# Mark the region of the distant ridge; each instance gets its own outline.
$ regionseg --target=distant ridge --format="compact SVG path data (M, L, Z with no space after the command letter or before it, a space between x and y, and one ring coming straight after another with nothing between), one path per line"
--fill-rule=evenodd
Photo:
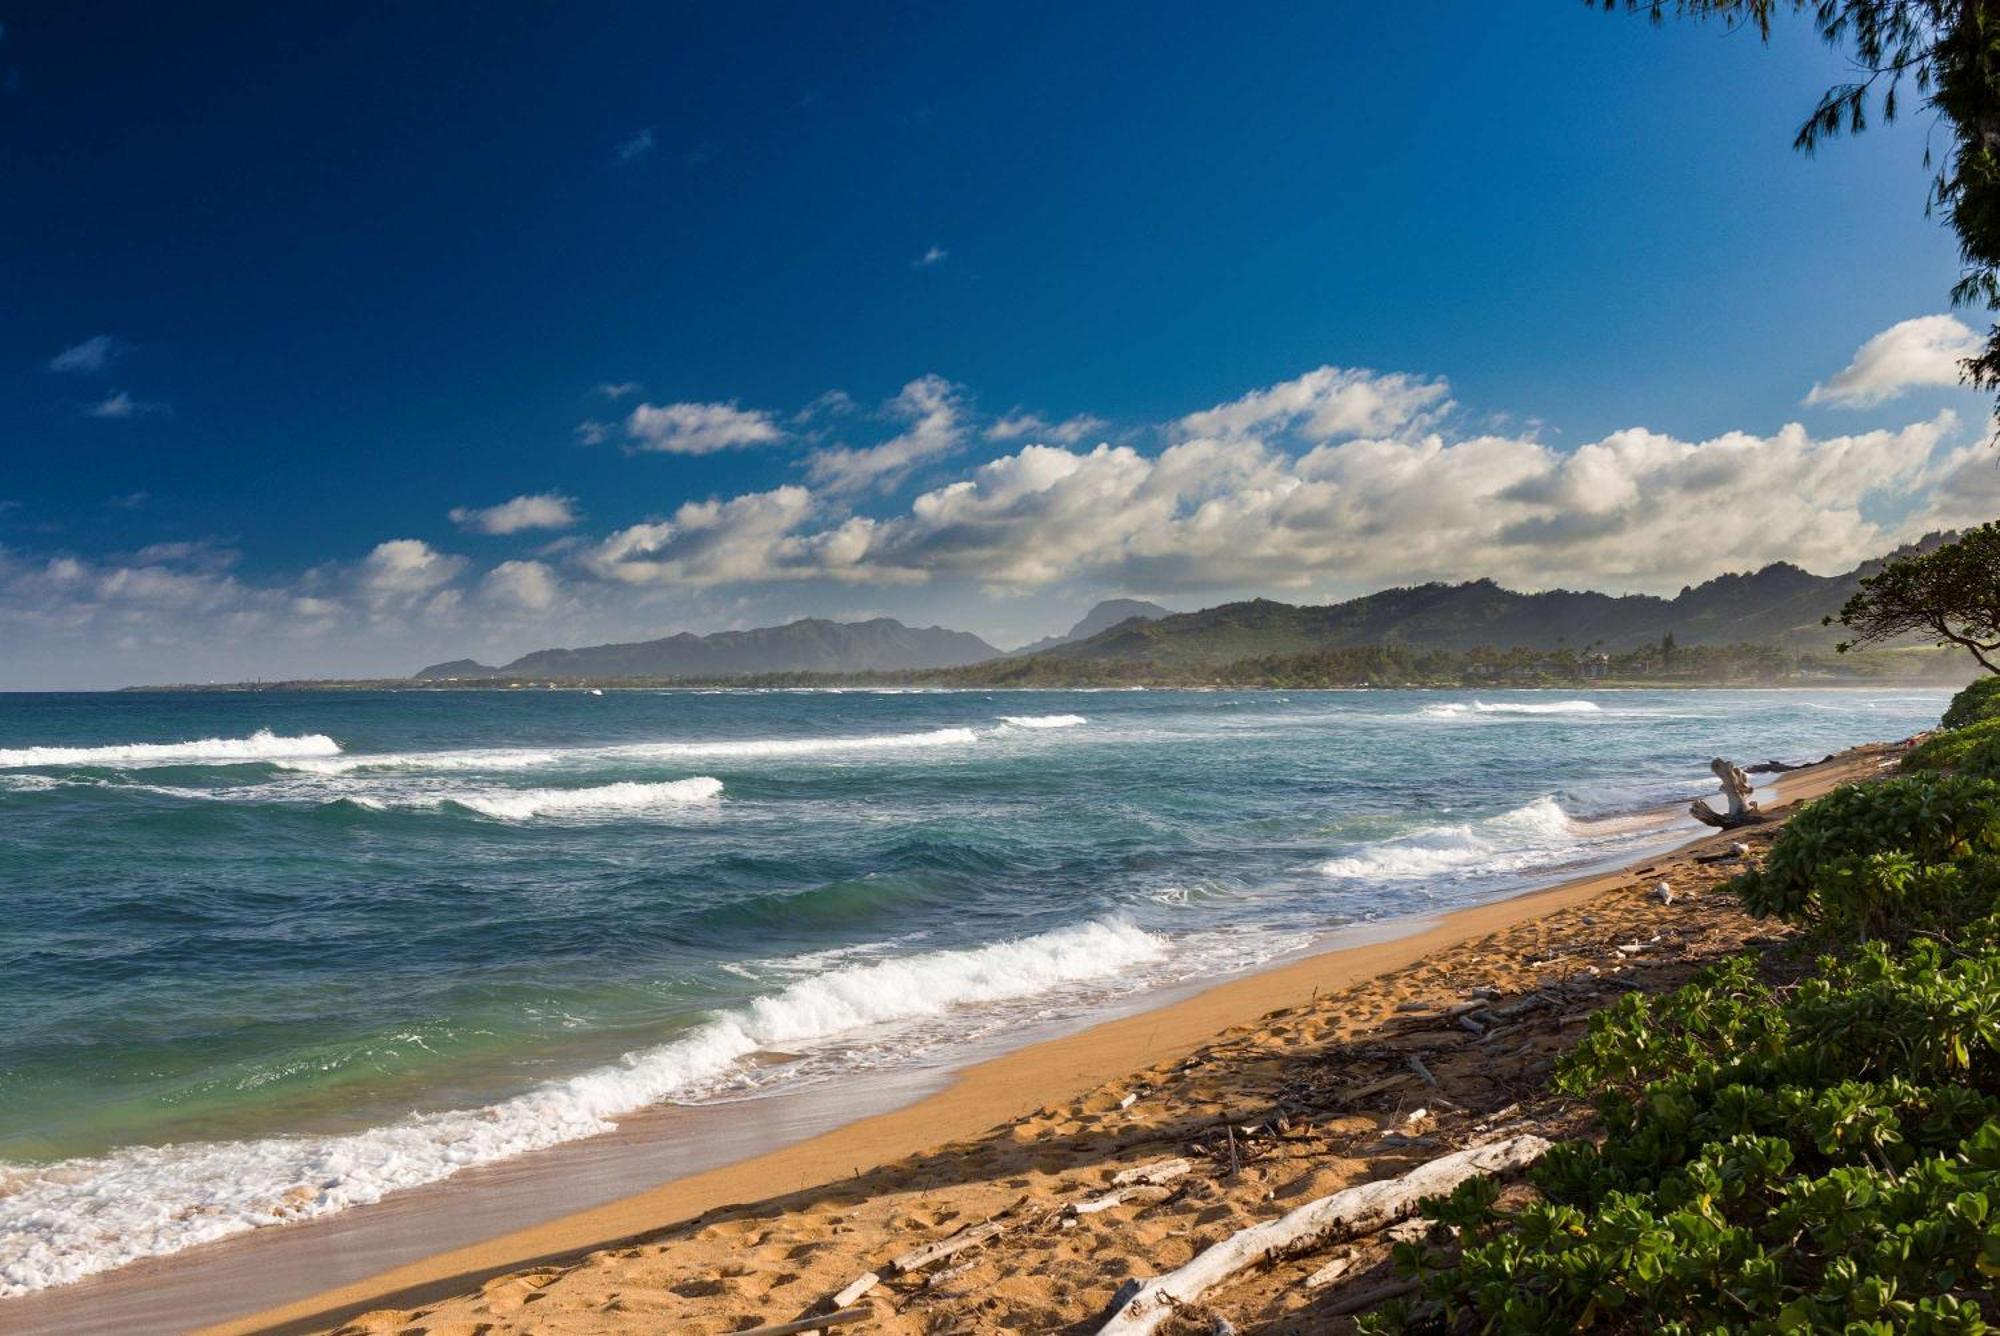
M1013 651L1018 655L1035 654L1054 647L1090 638L1134 618L1149 621L1172 615L1170 610L1158 604L1143 600L1120 598L1099 602L1065 634L1047 637Z
M959 667L999 657L1002 652L976 635L937 627L913 628L888 617L850 623L810 618L775 627L699 635L684 633L649 641L536 651L496 668L466 658L428 666L414 674L418 680L483 680L499 678L645 678L710 677L791 672L869 672Z
M1672 636L1679 645L1761 643L1801 648L1830 648L1840 633L1820 624L1890 558L1948 541L1942 533L1839 575L1821 577L1782 561L1747 574L1726 574L1685 589L1673 598L1562 590L1533 593L1511 592L1490 579L1395 588L1332 605L1298 606L1259 598L1145 621L1127 621L1089 637L1048 647L1034 657L1056 662L1149 663L1165 669L1216 667L1253 657L1394 644L1447 650L1516 649L1628 650Z

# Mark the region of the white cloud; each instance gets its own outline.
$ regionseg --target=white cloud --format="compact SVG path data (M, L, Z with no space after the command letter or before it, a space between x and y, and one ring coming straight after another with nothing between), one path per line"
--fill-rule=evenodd
M984 432L986 439L997 441L1028 440L1044 443L1053 442L1072 446L1087 437L1102 433L1110 425L1107 420L1090 414L1080 414L1058 422L1051 422L1036 413L1016 409L989 425Z
M1941 449L1959 425L1949 414L1899 430L1817 439L1794 423L1767 437L1735 432L1698 442L1634 428L1565 452L1524 436L1329 440L1297 456L1270 442L1237 435L1186 439L1151 457L1128 446L1101 445L1087 452L1037 443L978 467L970 476L918 495L903 514L830 523L802 489L703 505L668 524L625 530L597 553L598 574L638 582L750 583L814 578L853 582L971 578L996 591L1027 591L1079 580L1153 590L1284 590L1329 597L1392 584L1491 576L1523 589L1564 586L1667 593L1720 572L1787 560L1830 572L1886 550L1922 520L1878 524L1871 512L1908 513L1958 458Z
M804 425L821 416L835 417L846 416L856 411L857 405L851 395L841 389L832 389L818 396L807 404L793 416L792 421L795 425Z
M362 560L361 586L371 594L395 595L427 593L449 583L459 575L467 564L464 558L441 553L418 539L396 539L380 543Z
M916 465L958 449L965 436L961 387L931 373L910 382L884 408L889 417L909 424L902 433L878 445L860 448L834 447L815 452L808 461L809 480L836 493L856 493L876 486L887 491L903 480Z
M56 354L48 364L48 369L58 373L88 374L100 372L107 368L119 350L117 342L109 335L100 334L89 338Z
M1897 397L1914 387L1955 386L1961 383L1961 361L1978 353L1983 341L1975 331L1953 316L1940 314L1915 318L1899 322L1863 343L1847 366L1823 383L1815 384L1804 401L1808 405L1826 404L1839 407L1866 408Z
M601 578L627 585L696 586L819 578L848 579L868 547L874 521L856 517L811 533L803 532L821 514L817 499L804 487L786 486L766 492L681 505L670 520L634 525L613 534L581 556L584 567ZM892 582L900 577L885 572L881 578Z
M596 420L586 420L575 427L575 434L579 443L588 446L599 445L610 439L613 430L610 424Z
M934 267L942 263L949 258L949 252L943 247L936 245L931 245L917 260L913 261L913 267L920 268Z
M166 413L170 410L166 404L136 400L128 392L120 390L112 393L84 410L87 416L107 420L126 420L142 416Z
M520 495L506 502L487 508L455 507L449 514L452 521L467 531L492 535L505 535L532 530L569 528L577 522L574 499L557 493Z
M560 592L560 582L550 567L539 561L514 560L501 563L490 570L480 582L479 596L485 602L524 612L543 612L555 605Z
M1288 432L1308 441L1325 441L1339 437L1399 435L1428 426L1452 406L1447 381L1395 373L1383 374L1368 370L1323 366L1300 376L1182 418L1176 427L1182 436L1239 436Z
M592 393L605 399L614 401L642 391L644 387L641 383L634 381L624 382L602 382L593 388Z
M770 444L783 439L784 434L768 412L741 409L734 401L725 403L676 403L660 406L643 403L637 406L626 419L626 432L634 450L699 455L728 449Z
M617 160L621 165L632 163L650 153L655 145L654 131L648 127L640 130L619 143L615 151Z

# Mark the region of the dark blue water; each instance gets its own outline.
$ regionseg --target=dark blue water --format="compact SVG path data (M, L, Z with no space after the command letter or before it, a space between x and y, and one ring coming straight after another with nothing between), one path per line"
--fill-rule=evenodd
M1805 758L1934 723L1944 692L1295 693L501 692L0 696L0 1173L0 1293L30 1289L258 1225L322 1214L479 1163L600 1131L644 1104L805 1087L858 1068L944 1059L967 1039L1096 1008L1135 991L1244 969L1345 924L1492 898L1558 867L1625 856L1672 835L1634 811L1707 790L1709 756Z

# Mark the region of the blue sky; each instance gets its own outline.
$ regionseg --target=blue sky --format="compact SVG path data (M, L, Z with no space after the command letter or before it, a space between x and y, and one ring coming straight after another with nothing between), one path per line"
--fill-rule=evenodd
M0 285L0 687L408 670L431 659L829 615L941 621L1011 644L1062 628L1097 597L1126 592L1191 607L1251 592L1304 601L1436 577L1654 590L1780 558L1834 570L1932 524L1966 522L2000 494L1978 447L1988 405L1938 374L1965 334L1940 318L1957 265L1949 236L1924 215L1923 117L1804 158L1789 147L1795 125L1845 64L1794 23L1773 40L1547 4L1426 9L1420 23L1387 6L760 6L50 7L0 14Z

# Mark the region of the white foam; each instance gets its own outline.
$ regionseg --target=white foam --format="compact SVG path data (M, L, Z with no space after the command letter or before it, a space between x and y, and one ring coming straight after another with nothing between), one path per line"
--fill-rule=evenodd
M491 749L410 753L351 754L332 760L286 761L286 768L327 775L340 775L363 771L425 770L436 771L499 771L529 769L576 763L813 757L858 752L959 746L977 743L979 735L971 728L954 727L907 734L785 739L737 739L693 742L648 742L559 749Z
M1474 823L1437 826L1356 849L1320 864L1319 872L1329 877L1370 880L1405 880L1453 872L1477 864L1484 870L1506 871L1556 861L1577 851L1590 837L1592 830L1569 816L1553 797L1544 797L1506 813Z
M1056 729L1084 725L1087 721L1085 717L1073 714L1058 714L1054 715L1002 716L1002 723L1013 728L1036 729Z
M267 730L259 730L246 738L212 738L171 743L131 743L90 747L36 747L0 749L0 769L60 765L85 765L115 768L212 762L243 762L335 756L342 752L338 743L322 734L291 737L276 735Z
M586 817L681 808L690 804L711 801L721 796L724 786L720 779L705 776L655 783L624 782L578 789L543 788L443 795L437 800L502 820L525 820L541 816Z
M1469 704L1456 702L1426 706L1419 713L1424 717L1453 718L1480 715L1537 715L1598 714L1604 712L1599 704L1589 700L1576 699L1548 702L1505 702L1491 703L1475 700Z
M668 1099L697 1097L749 1054L776 1046L795 1049L863 1031L939 1017L962 1006L1014 1002L1166 960L1167 942L1122 921L1097 921L985 947L871 961L800 980L737 1011L725 1012L669 1043L485 1108L418 1115L360 1133L121 1149L109 1155L40 1166L0 1165L0 1296L69 1283L143 1257L163 1255L263 1226L317 1217L449 1177L462 1169L610 1130L619 1116Z

